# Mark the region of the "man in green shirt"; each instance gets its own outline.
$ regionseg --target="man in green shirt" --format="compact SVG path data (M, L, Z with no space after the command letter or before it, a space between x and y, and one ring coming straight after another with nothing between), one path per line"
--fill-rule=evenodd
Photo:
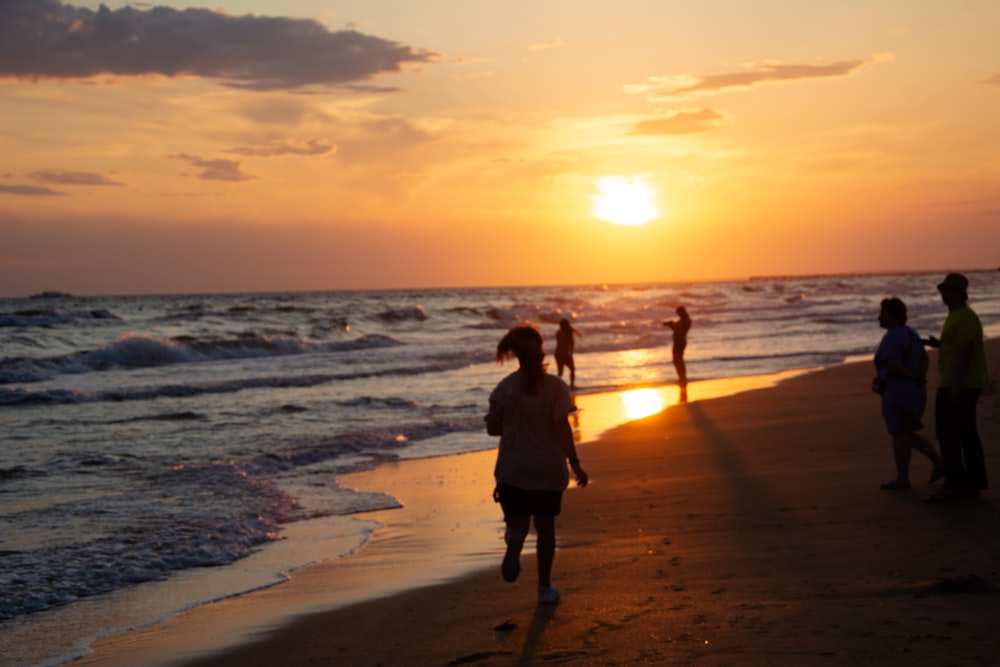
M988 385L982 325L977 315L968 305L968 279L960 273L950 273L937 287L949 312L942 327L940 340L930 337L930 345L940 348L938 360L939 382L935 404L936 433L940 446L944 469L944 484L941 490L929 498L928 502L938 502L953 498L978 498L980 491L988 488L983 448L977 431L976 404L981 393Z

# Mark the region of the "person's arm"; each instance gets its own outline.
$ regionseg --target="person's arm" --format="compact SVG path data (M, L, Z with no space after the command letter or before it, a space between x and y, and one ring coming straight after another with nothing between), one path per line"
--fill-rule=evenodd
M585 487L589 481L587 473L582 468L577 454L571 426L568 417L557 423L557 435L561 449L566 457L576 478L577 484L581 487Z
M502 435L503 419L502 411L498 402L491 400L489 406L489 410L484 419L486 423L486 429L488 434L492 436L498 436Z
M912 353L913 346L921 344L918 335L908 332L910 337L905 345L897 341L893 343L891 347L887 349L888 354L885 363L889 375L899 377L922 384L926 382L926 376L928 363L927 356L922 353L922 347L916 351L920 353L920 369L916 372L910 370L905 363L906 356Z
M917 382L922 383L926 382L926 367L921 374L914 373L906 368L901 359L895 358L889 358L886 364L890 374Z

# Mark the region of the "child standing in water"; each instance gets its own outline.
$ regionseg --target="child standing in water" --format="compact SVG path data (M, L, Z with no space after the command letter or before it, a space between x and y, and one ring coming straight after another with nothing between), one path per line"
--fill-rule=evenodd
M523 324L512 327L497 345L496 358L499 364L516 356L520 368L502 380L491 393L486 421L488 434L501 436L494 474L497 484L493 498L501 504L507 528L505 536L507 547L501 568L503 579L514 582L520 574L520 554L533 517L537 541L538 601L541 605L558 602L560 591L552 584L551 575L556 543L555 518L560 512L562 496L569 483L568 462L580 487L587 486L588 476L580 466L568 418L575 409L568 387L562 380L546 372L542 336L534 326Z
M568 319L564 318L559 321L559 328L556 334L556 347L554 356L557 364L557 372L560 379L562 378L564 367L569 369L570 385L570 389L575 389L575 364L573 356L574 352L574 336L580 333L570 324Z

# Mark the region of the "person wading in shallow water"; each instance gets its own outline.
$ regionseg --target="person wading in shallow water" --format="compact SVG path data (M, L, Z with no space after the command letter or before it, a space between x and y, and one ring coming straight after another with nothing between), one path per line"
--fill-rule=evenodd
M542 336L533 325L521 324L510 329L497 345L496 358L499 364L516 356L520 369L501 380L489 396L489 411L485 418L488 434L500 436L495 472L496 486L493 497L501 506L506 524L506 551L500 570L505 581L514 582L520 574L520 554L533 517L537 540L538 604L551 604L559 601L559 592L551 579L556 543L555 518L560 512L563 492L569 483L568 462L580 487L587 486L588 476L579 464L568 416L576 410L568 387L562 380L546 372Z
M680 318L676 321L665 321L663 325L671 328L673 332L673 363L678 375L678 384L680 388L682 401L687 401L687 380L686 365L683 357L687 342L687 337L691 324L691 320L684 306L677 306L676 312Z
M564 367L569 369L570 389L576 389L575 380L574 343L574 336L580 333L570 323L568 319L562 318L559 323L559 328L556 334L556 347L554 356L557 364L557 372L560 379L562 378Z

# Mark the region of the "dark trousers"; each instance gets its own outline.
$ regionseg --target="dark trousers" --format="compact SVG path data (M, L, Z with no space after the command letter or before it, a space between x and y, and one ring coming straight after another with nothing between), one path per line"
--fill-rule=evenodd
M986 489L988 485L983 448L978 434L976 420L976 404L980 393L980 389L962 388L960 401L952 402L949 388L938 388L935 403L935 419L936 433L940 447L944 470L944 488L951 490L962 490L966 491Z

